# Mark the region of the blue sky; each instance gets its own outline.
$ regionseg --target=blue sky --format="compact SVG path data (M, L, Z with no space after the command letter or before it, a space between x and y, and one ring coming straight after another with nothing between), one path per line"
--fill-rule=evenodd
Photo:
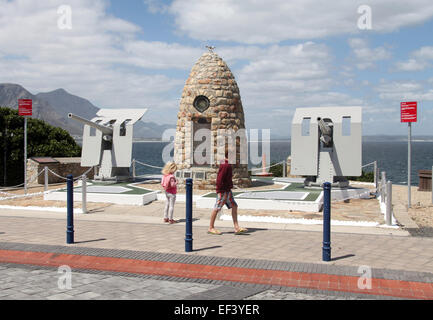
M248 128L271 128L274 136L288 136L294 110L298 107L343 106L363 106L364 134L406 135L407 126L400 123L399 106L401 101L419 101L419 122L413 126L413 134L433 135L430 123L433 115L433 45L431 36L433 28L433 3L429 0L382 0L370 1L344 0L334 1L312 0L236 0L130 0L126 1L110 0L49 0L43 1L21 0L0 0L0 82L19 83L34 93L51 91L60 88L85 98L101 108L134 108L145 107L150 109L144 120L175 125L181 92L190 70L209 44L216 46L215 52L226 61L236 77L241 93ZM358 27L358 20L366 15L357 11L363 4L371 9L371 27L364 31ZM70 21L64 20L66 12L57 10L65 4L70 10Z

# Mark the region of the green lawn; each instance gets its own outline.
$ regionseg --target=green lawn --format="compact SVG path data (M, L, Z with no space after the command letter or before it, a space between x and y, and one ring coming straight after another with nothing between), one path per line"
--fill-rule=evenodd
M256 193L264 193L272 191L278 191L299 192L307 192L309 193L307 197L303 200L293 200L296 201L316 201L319 196L321 192L321 190L317 190L305 189L303 184L299 183L293 183L283 189L279 188L278 189L278 185L275 185L275 189L264 190L258 191L253 191ZM205 197L210 198L214 198L216 197L216 193L211 193L206 195L205 196ZM243 193L245 192L233 192L234 197ZM259 178L261 179L272 180L272 178ZM239 199L250 199L248 198L242 197L240 198L236 198Z
M122 183L110 184L98 183L94 183L93 181L92 186L110 186L123 187L131 190L126 192L120 193L117 194L122 195L137 195L150 193L155 191L156 190L151 190L139 188L132 186L130 186L128 182ZM104 194L107 192L91 192L94 193ZM66 188L60 191L62 192L66 192ZM74 190L76 189L80 189L82 187L75 187Z

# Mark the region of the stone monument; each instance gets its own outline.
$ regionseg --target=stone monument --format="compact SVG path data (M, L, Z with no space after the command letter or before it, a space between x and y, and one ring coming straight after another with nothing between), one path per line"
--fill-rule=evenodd
M245 130L245 118L239 89L234 76L225 62L213 51L215 47L208 47L209 51L203 54L192 69L183 91L179 109L175 143L174 160L178 167L177 177L181 183L188 178L193 178L195 189L214 190L218 169L218 165L224 158L225 151L229 150L229 160L233 168L233 184L238 187L245 187L252 186L248 171L248 149L247 136Z

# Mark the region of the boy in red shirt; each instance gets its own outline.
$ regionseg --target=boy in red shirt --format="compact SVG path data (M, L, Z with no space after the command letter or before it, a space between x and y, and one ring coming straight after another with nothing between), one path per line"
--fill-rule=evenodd
M214 225L217 215L221 210L224 205L226 205L228 209L232 209L232 216L235 230L235 234L240 234L248 231L247 229L239 227L237 219L237 212L238 206L233 197L232 188L233 188L232 175L232 168L228 161L228 150L225 153L225 160L220 165L216 182L216 188L217 198L215 206L212 212L210 222L210 226L208 232L210 234L220 235L222 234L219 230L215 229Z

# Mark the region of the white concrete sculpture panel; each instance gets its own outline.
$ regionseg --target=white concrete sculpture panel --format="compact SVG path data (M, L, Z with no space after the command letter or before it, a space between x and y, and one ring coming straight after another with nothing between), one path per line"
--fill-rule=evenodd
M291 146L292 165L291 174L307 177L306 185L313 186L319 186L328 181L339 187L344 187L348 186L347 176L361 176L362 172L362 107L325 107L323 108L302 108L296 109L292 125Z
M132 163L133 125L142 118L148 109L103 109L98 112L96 117L91 121L69 113L69 118L84 123L82 155L81 166L86 167L99 166L99 174L94 178L97 180L125 180L130 178L129 169Z

